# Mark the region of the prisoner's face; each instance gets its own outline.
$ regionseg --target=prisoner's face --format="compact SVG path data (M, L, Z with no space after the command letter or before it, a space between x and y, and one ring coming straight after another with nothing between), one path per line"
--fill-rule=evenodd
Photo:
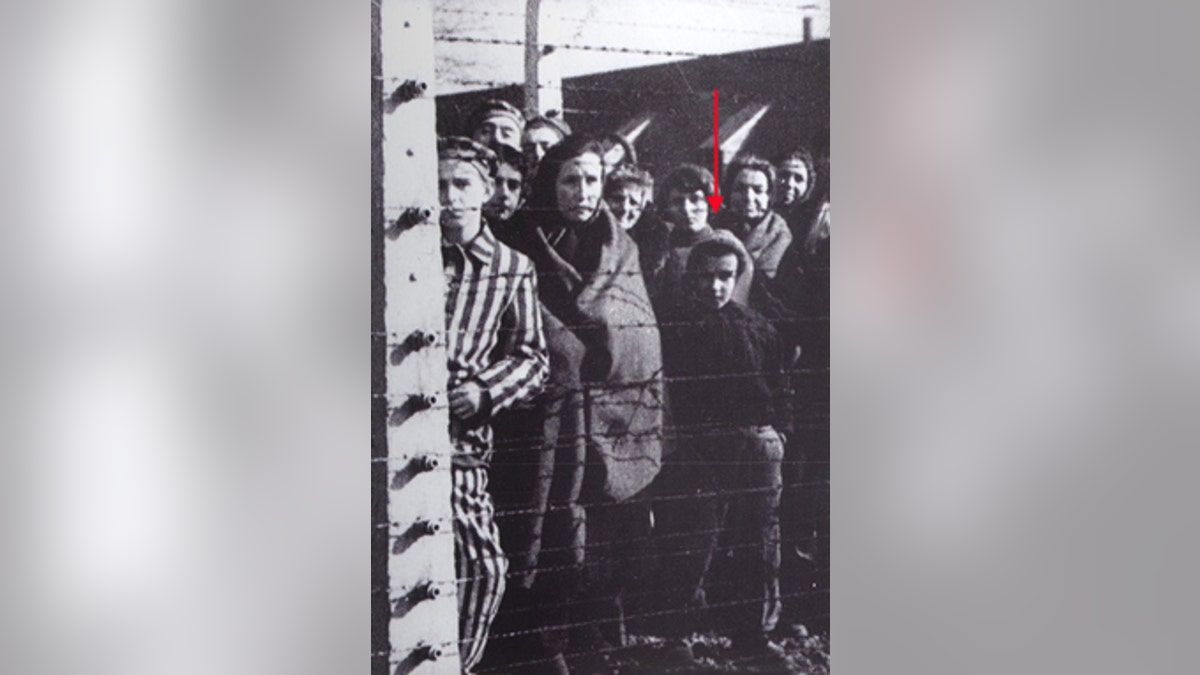
M473 135L473 140L484 145L489 145L494 142L509 146L515 149L520 149L521 129L513 119L506 115L493 115L480 123Z
M558 211L569 221L575 223L585 223L592 218L600 204L603 184L603 167L601 158L596 153L586 153L566 161L561 167L555 183Z
M779 200L781 205L790 206L799 203L809 188L811 178L807 166L802 162L788 162L779 167L778 174Z
M671 222L694 232L702 229L707 225L710 207L704 192L700 190L688 192L673 189L668 191L666 215Z
M757 222L767 214L769 197L769 181L767 175L761 171L750 169L744 169L735 177L731 194L727 195L731 209L738 216L747 222Z
M532 128L527 128L523 135L521 143L523 152L530 167L536 166L542 159L549 149L561 141L563 137L557 130L543 124Z
M495 192L492 198L485 206L485 212L490 216L498 220L503 221L510 219L519 205L523 180L522 173L509 164L499 164L495 180Z
M616 218L623 230L630 230L638 220L645 208L646 196L646 190L639 186L626 183L616 188L605 198L610 210Z
M481 210L484 204L492 196L492 181L483 176L477 166L470 162L454 159L444 159L439 161L439 195L441 208L440 222L443 232L443 238L449 241L470 240L480 225Z
M715 309L723 308L731 299L737 281L738 260L735 254L730 253L719 256L705 256L692 262L688 272L694 296L703 306Z

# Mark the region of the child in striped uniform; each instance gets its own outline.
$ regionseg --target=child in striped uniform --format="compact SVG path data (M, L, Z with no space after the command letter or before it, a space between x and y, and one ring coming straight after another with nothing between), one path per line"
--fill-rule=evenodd
M450 435L456 451L452 460L455 549L458 583L460 659L466 673L481 659L489 630L504 591L507 562L500 544L488 482L488 466L492 450L491 417L497 412L536 394L547 376L548 359L538 306L534 268L529 259L497 241L482 219L482 207L492 195L496 161L495 153L470 139L453 137L439 140L439 192L441 207L442 254L447 283L446 303L447 349L449 376Z

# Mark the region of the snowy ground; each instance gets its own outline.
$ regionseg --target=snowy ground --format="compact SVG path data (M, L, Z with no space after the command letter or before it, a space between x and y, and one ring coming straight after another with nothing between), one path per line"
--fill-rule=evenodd
M637 646L626 648L613 655L612 662L621 675L648 675L668 672L681 674L694 673L785 673L809 675L828 675L830 670L829 637L827 633L816 635L806 635L807 630L798 625L789 631L790 635L775 641L783 650L789 665L788 669L783 671L746 660L735 659L730 653L730 643L728 639L711 633L694 635L688 640L695 656L704 667L668 671L661 662L661 656L665 643L662 639L645 636L633 636L632 640Z

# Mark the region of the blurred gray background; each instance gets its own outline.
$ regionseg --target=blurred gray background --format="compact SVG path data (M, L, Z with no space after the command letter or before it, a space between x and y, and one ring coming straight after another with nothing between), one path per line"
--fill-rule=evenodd
M26 673L363 673L369 664L369 194L369 5L365 2L65 0L4 6L0 27L4 56L4 238L4 485L7 558L0 671ZM840 234L833 265L833 651L836 670L848 673L1194 673L1195 543L1200 303L1195 202L1195 13L1187 3L838 1L834 7L832 130ZM749 1L729 4L739 13L769 10L769 0Z

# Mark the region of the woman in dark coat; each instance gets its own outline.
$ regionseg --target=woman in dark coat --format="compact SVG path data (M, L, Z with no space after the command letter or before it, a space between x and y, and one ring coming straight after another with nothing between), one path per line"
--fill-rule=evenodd
M511 219L504 241L531 258L537 268L540 298L545 309L585 347L576 380L581 383L586 454L579 502L586 506L586 553L572 623L589 623L572 635L572 652L595 652L606 647L595 626L613 617L613 598L619 596L625 571L599 562L632 558L620 541L644 538L649 526L646 503L636 498L658 474L661 463L664 407L660 336L640 268L639 248L603 205L604 166L602 145L587 136L573 134L549 150L543 159L524 207ZM553 361L555 338L547 334Z
M587 137L574 134L550 150L542 161L546 171L539 171L526 206L514 216L508 239L513 247L532 258L539 274L539 295L544 307L578 337L586 348L580 375L589 398L589 449L600 463L600 473L591 480L604 497L620 502L645 488L657 473L661 454L662 407L661 350L656 322L640 271L638 248L602 205L603 171L599 144Z

